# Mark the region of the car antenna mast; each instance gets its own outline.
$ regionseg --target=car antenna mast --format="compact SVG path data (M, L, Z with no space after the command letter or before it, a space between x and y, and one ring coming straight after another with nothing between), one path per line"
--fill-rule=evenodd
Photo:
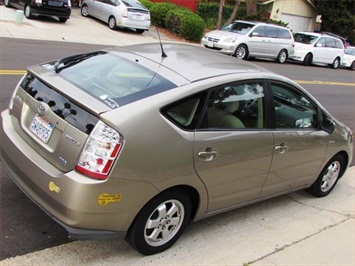
M158 36L161 49L162 53L162 55L160 55L164 58L167 57L167 56L164 51L160 36L160 34L158 28L156 28Z

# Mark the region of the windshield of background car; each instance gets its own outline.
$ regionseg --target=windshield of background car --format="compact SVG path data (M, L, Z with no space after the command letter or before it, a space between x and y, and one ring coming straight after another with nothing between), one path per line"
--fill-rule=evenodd
M307 34L300 33L296 33L294 36L294 41L299 43L308 44L312 44L317 40L318 36L311 35Z
M132 61L112 53L102 53L93 56L62 69L58 75L59 75L112 108L116 108L123 105L176 87L178 86L155 72L143 67L133 60Z
M145 8L141 3L137 1L127 0L121 0L125 6L130 7L138 8L142 8L145 9Z
M345 49L345 54L347 54L355 56L355 48L349 48Z
M253 26L254 28L254 24L252 24L241 22L234 22L222 28L221 30L236 33L245 35L243 34L246 34Z

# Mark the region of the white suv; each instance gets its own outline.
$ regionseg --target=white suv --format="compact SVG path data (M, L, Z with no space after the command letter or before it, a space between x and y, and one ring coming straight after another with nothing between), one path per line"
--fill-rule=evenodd
M296 61L303 62L304 65L319 64L326 64L330 66L335 69L339 67L343 60L344 54L344 47L342 42L340 39L327 34L308 32L299 32L294 35L295 45L295 50L294 54L289 58Z
M205 34L201 41L201 45L206 47L220 50L223 53L233 55L239 58L244 59L251 57L267 58L276 59L277 62L284 63L288 57L292 55L294 51L294 40L290 30L284 27L260 22L241 21L237 20L219 30L215 30Z

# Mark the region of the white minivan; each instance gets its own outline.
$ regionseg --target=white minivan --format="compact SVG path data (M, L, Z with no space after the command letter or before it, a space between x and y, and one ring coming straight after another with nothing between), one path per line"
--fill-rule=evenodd
M305 65L318 64L326 64L330 66L335 69L339 67L343 61L344 53L344 47L342 42L339 38L326 34L310 32L299 32L294 35L295 45L295 50L294 54L290 58L290 59L301 62Z
M284 63L288 57L292 55L294 51L294 40L290 30L288 28L272 24L260 22L256 22L236 20L219 30L216 30L206 33L201 40L201 45L210 48L219 50L223 53L236 56L237 58L246 59L251 57L268 58L274 59L280 63Z

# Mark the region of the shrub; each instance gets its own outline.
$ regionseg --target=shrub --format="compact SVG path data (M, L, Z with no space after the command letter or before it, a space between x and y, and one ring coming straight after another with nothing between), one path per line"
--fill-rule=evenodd
M172 3L164 2L162 3L156 3L151 6L150 11L152 24L157 26L164 27L166 23L166 17L168 12L173 10L180 9L186 9L182 7L180 7Z
M170 31L179 36L184 38L189 41L196 42L200 41L204 32L205 24L204 20L198 15L194 13L187 9L174 9L176 10L171 10L167 13L166 20L166 28Z
M152 9L150 8L155 4L151 2L152 1L146 0L140 0L140 1L148 10Z

